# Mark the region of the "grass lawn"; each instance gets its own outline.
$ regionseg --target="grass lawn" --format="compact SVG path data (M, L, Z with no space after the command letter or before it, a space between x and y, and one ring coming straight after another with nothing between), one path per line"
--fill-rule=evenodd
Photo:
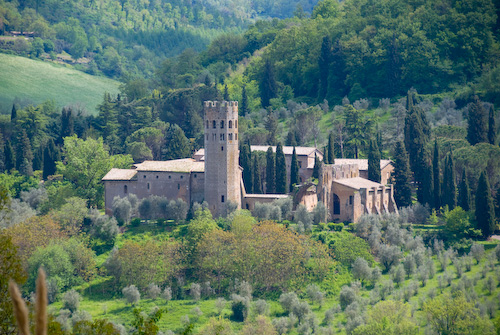
M115 95L119 92L119 82L105 77L93 76L66 66L28 58L0 53L0 114L10 113L13 103L15 99L23 104L38 104L48 100L54 100L59 108L68 105L78 105L83 107L92 114L96 114L96 106L101 103L105 92Z

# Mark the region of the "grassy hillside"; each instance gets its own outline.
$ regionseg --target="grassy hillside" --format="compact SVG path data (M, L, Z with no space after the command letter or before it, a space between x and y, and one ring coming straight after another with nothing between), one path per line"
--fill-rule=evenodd
M9 113L15 99L23 105L27 103L38 104L49 99L55 100L58 106L73 105L77 104L86 108L89 112L94 113L96 107L102 100L104 92L115 94L119 92L118 87L120 82L103 77L92 76L68 67L12 55L0 54L0 113Z

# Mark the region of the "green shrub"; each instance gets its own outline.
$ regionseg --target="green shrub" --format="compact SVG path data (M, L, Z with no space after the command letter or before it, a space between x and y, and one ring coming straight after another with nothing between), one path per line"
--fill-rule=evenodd
M344 223L335 223L332 222L328 223L328 228L333 231L341 232L344 228Z
M132 219L130 223L132 227L138 227L141 223L141 219L139 218L136 218Z

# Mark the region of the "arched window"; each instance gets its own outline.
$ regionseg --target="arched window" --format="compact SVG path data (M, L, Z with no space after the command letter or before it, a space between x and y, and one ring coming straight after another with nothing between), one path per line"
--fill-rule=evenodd
M223 129L224 129L224 120L221 120L220 123L220 128Z
M232 128L232 120L229 120L228 123L228 128Z
M124 194L127 194L128 193L128 189L127 185L124 185Z
M216 122L217 121L213 120L213 129L216 129Z
M340 201L339 197L335 194L333 194L333 214L336 215L340 215Z

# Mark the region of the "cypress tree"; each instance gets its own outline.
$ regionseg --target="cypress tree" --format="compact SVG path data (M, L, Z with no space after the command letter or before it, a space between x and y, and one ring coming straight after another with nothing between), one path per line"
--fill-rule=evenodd
M290 129L287 135L286 141L286 145L291 146L295 146L297 145L296 136L294 130Z
M381 159L382 157L383 159L383 143L382 132L377 130L377 136L376 141L377 139L377 145L379 149ZM377 127L378 129L378 126Z
M59 150L52 139L50 139L47 144L44 150L43 159L43 179L47 179L47 177L55 174L56 172L56 162L60 159Z
M488 140L490 144L495 145L496 134L496 130L494 114L494 110L493 106L491 106L489 112L488 132Z
M418 161L418 166L417 171L415 174L415 181L418 187L417 192L417 197L418 201L422 204L427 204L431 205L434 203L433 198L433 180L432 176L433 170L431 165L429 159L428 151L424 148L419 152Z
M3 173L5 170L5 144L2 133L0 131L0 173Z
M319 156L318 158L315 152L315 163L313 169L312 177L315 178L319 178L319 171L322 163L319 158Z
M40 145L39 146L37 149L34 154L33 165L33 170L35 171L39 170L43 170L43 160L44 146Z
M32 152L31 145L25 130L23 128L21 135L18 145L17 154L18 152L16 163L16 167L20 173L25 175L32 176L33 172L32 162L34 157Z
M227 84L225 84L224 89L224 95L223 97L225 101L229 101L230 98L229 97L228 89Z
M279 143L276 150L276 168L275 172L276 178L276 182L275 186L277 194L285 194L287 190L287 173L285 156L283 152L283 146Z
M475 210L475 215L477 224L477 228L481 230L484 238L490 236L493 232L495 228L494 211L493 200L490 191L489 183L488 178L485 172L483 171L479 179L476 193Z
M334 164L335 157L334 150L334 137L333 133L331 133L329 134L327 150L328 162L327 164Z
M469 211L471 208L471 198L469 185L465 168L464 167L463 171L459 189L459 206L466 211Z
M243 180L245 187L247 193L252 193L253 191L253 179L251 159L250 153L250 149L249 145L243 144L242 143L242 147L240 151L240 164L243 169Z
M243 85L242 89L242 93L241 104L239 110L241 115L246 116L248 112L248 99L246 89L246 85Z
M486 113L483 104L476 95L474 97L474 101L469 107L468 118L467 135L467 139L471 145L483 142L487 142Z
M261 104L263 108L269 107L271 99L276 97L277 91L277 84L274 71L274 67L270 60L266 59L264 64L263 73L260 84L260 88Z
M257 155L254 154L253 157L253 193L256 194L262 194L261 180Z
M5 158L5 162L4 167L5 165L5 171L9 171L15 168L15 164L16 160L15 156L15 152L14 152L10 141L7 140L5 143L5 148L4 152Z
M17 108L15 104L13 104L11 112L11 121L14 121L17 117Z
M368 157L368 179L375 182L380 183L381 179L380 156L380 152L377 145L376 141L372 140L370 143Z
M407 99L407 115L405 119L405 127L404 132L405 144L409 157L411 171L416 174L415 179L418 184L419 178L418 174L423 172L418 170L423 166L419 161L419 157L422 157L420 153L425 147L429 138L430 128L427 122L425 115L422 110L414 105L413 92L408 92Z
M294 191L293 190L293 185L299 183L299 168L296 154L296 150L294 146L293 150L291 162L290 181L290 192Z
M332 56L332 46L329 36L323 37L320 54L318 61L319 70L319 74L320 78L319 77L318 97L318 101L322 101L326 97L328 89L328 77L330 69L330 65Z
M443 206L448 205L449 210L455 209L457 202L456 187L454 165L453 157L451 152L446 156L443 176L443 180L442 197Z
M398 207L406 207L412 204L411 194L410 177L409 161L407 153L404 146L403 142L399 141L396 144L394 158L394 172L393 176L394 190L394 198Z
M61 115L61 128L60 141L59 141L62 145L64 137L72 136L74 133L74 120L73 115L71 109L63 108Z
M500 187L499 187L496 192L495 203L495 215L498 221L499 219L500 221Z
M433 181L434 185L433 189L434 193L434 208L438 210L441 206L441 180L439 164L439 149L438 144L436 138L434 147L433 164Z
M275 193L275 156L271 146L269 147L266 153L266 164L267 162L266 169L266 192L267 194L271 194Z

